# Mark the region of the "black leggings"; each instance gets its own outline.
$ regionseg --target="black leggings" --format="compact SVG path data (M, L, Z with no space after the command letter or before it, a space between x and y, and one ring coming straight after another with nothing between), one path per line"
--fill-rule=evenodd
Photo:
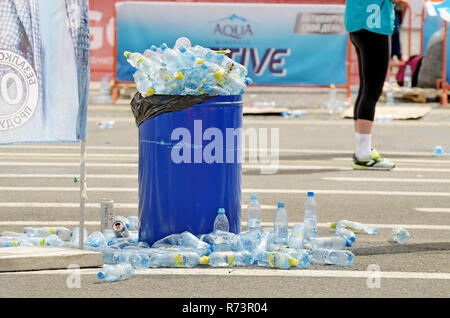
M387 73L390 57L390 36L384 35L368 31L363 29L359 31L350 33L350 38L357 52L359 69L360 83L359 90L354 109L354 120L359 119L363 119L373 121L375 113L375 106L382 92Z

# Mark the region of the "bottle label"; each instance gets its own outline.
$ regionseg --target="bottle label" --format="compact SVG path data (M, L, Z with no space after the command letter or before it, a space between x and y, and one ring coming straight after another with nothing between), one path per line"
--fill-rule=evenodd
M258 228L260 227L260 223L258 219L251 219L249 220L248 221L247 226L249 229L253 229Z
M56 234L55 229L54 227L50 227L48 228L50 233L52 234Z
M179 267L184 267L183 264L183 256L180 254L175 254L176 262Z
M230 254L231 255L227 255L226 260L228 265L226 266L231 267L234 263L234 256Z

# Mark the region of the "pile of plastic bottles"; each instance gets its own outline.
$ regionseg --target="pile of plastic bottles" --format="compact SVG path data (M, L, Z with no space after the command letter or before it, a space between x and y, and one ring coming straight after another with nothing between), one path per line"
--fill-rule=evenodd
M283 202L278 202L278 208L274 215L273 228L261 228L261 208L256 195L252 195L247 210L247 231L237 234L229 232L229 223L224 209L220 208L214 222L212 232L197 236L187 231L170 235L161 239L150 246L145 242L140 242L138 234L138 218L134 216L115 216L114 221L120 221L126 226L128 236L119 238L112 229L106 229L102 232L97 231L90 234L84 228L85 248L103 253L104 257L104 265L102 270L98 272L98 278L106 282L129 279L137 269L168 267L189 268L199 266L221 267L258 266L282 269L306 269L312 264L346 266L353 266L354 254L348 249L356 240L355 233L378 234L378 228L347 220L342 220L331 223L331 228L335 230L335 236L317 237L317 205L313 192L309 192L304 207L304 216L303 223L295 224L292 229L288 229L288 213ZM78 227L71 231L64 227L43 227L39 228L25 227L22 235L12 237L0 236L0 247L25 246L58 246L78 248L80 231ZM397 228L390 233L397 243L405 243L410 235L405 229Z
M137 89L143 97L155 94L178 95L238 95L242 94L246 86L253 82L247 75L247 68L226 56L227 51L216 51L200 46L192 46L188 38L182 37L177 40L173 48L169 48L165 42L158 47L153 45L142 54L135 52L123 52L127 60L136 71L133 75L135 80Z

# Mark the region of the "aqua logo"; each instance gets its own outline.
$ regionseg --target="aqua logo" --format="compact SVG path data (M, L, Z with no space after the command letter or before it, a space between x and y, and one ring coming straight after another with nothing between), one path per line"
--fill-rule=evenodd
M253 36L254 34L251 24L244 18L240 17L233 13L231 16L221 19L216 23L214 28L213 35L219 35L232 38L234 39L241 40L249 36Z

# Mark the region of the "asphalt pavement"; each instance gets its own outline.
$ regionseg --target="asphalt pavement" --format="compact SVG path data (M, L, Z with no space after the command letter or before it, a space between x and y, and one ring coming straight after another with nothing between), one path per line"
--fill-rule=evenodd
M327 91L310 89L267 90L255 89L244 94L245 106L251 106L252 100L275 101L276 107L298 107L308 111L306 117L298 119L275 116L244 116L244 129L265 130L269 135L278 134L279 145L272 147L270 140L261 149L268 148L269 152L261 152L257 162L251 162L248 153L243 163L242 188L242 230L245 230L246 206L252 193L257 194L263 207L262 218L263 226L271 227L277 201L285 201L290 225L301 222L307 191L315 191L318 205L319 236L333 235L328 223L343 219L352 220L380 227L380 233L376 235L359 234L352 249L356 255L354 265L348 268L314 265L304 270L279 270L263 268L212 269L207 267L191 269L149 269L137 272L130 280L109 284L101 283L96 277L97 268L80 269L80 284L72 287L67 280L74 275L73 270L60 270L0 273L0 297L41 297L44 290L46 297L166 297L185 298L208 297L238 298L363 297L450 297L450 111L437 103L425 104L433 109L421 120L374 123L373 145L381 154L396 162L396 168L391 172L357 171L351 170L351 158L354 148L353 121L329 114L319 106ZM71 229L79 225L79 185L74 183L74 177L79 177L80 145L67 143L51 145L17 145L0 147L0 231L22 231L24 226L65 226ZM137 215L138 130L126 99L114 105L89 105L87 175L88 198L85 219L89 233L100 228L100 200L105 197L114 199L116 215ZM411 235L409 242L401 246L391 240L390 231L396 226L404 227ZM116 121L111 129L99 129L98 121ZM434 156L433 149L440 144L446 153L440 158ZM279 157L267 157L272 149L279 150ZM270 174L261 173L269 163L272 169ZM425 106L409 103L411 107Z

